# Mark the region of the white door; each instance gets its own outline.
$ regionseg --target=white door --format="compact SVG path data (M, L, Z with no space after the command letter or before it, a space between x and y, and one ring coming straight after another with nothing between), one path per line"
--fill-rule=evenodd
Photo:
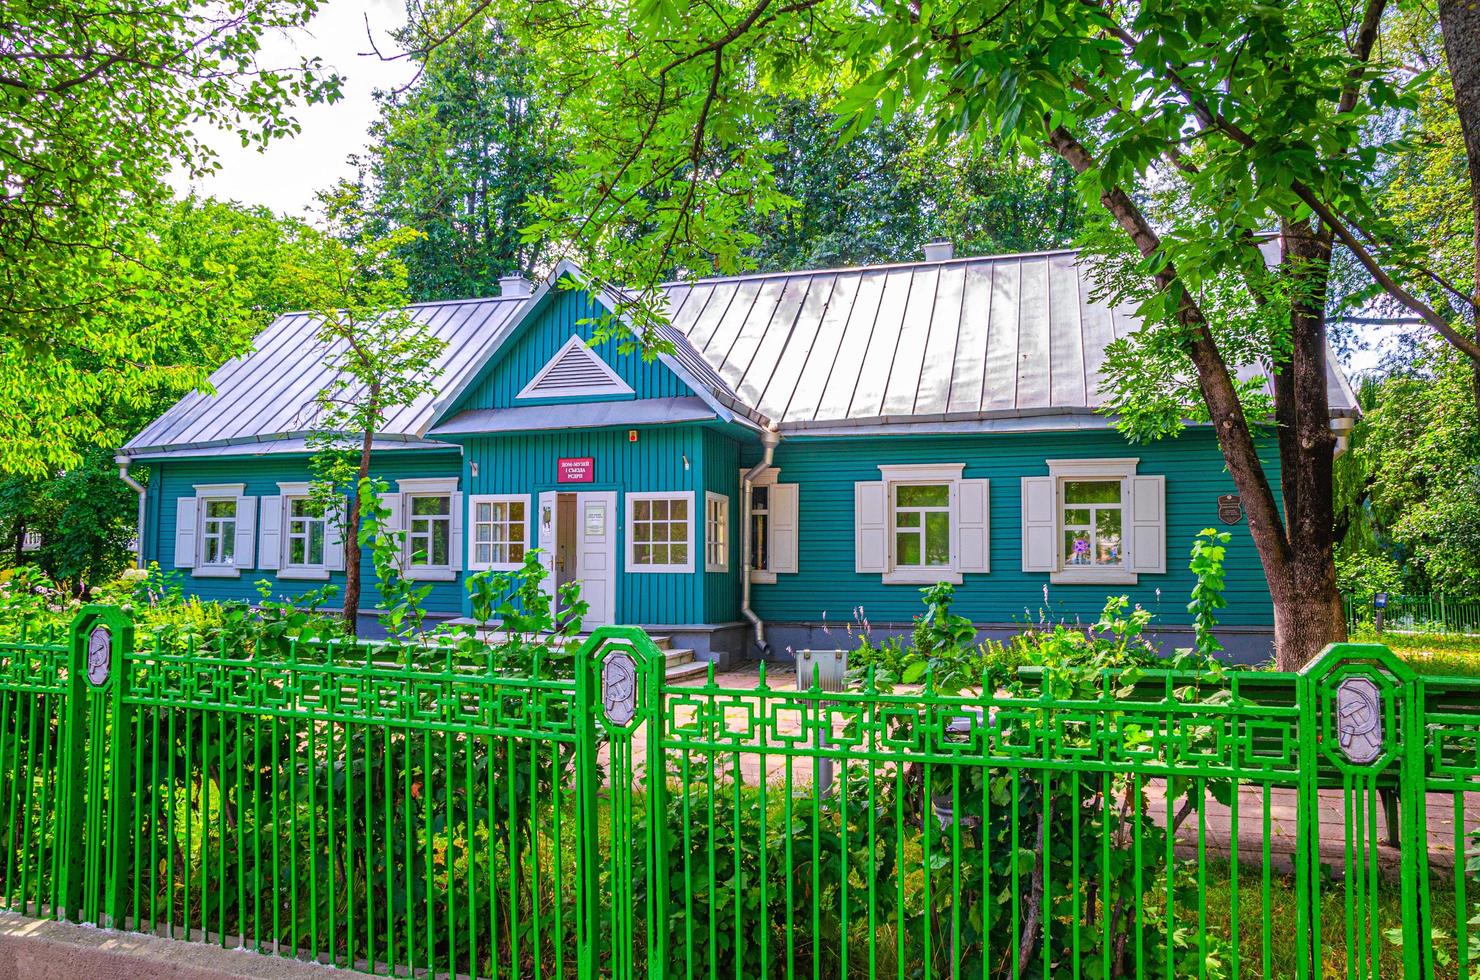
M608 492L586 492L577 494L576 518L578 522L576 574L582 584L582 596L588 604L588 611L583 623L583 629L613 624L615 601L615 558L617 513L616 509L617 493Z
M539 550L539 561L546 571L547 575L543 582L544 590L553 598L556 594L556 581L554 561L556 544L556 524L558 505L558 495L554 492L541 492L538 497L537 522L537 546Z

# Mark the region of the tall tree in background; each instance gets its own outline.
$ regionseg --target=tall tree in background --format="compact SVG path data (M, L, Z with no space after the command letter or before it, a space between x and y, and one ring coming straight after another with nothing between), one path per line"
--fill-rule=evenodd
M389 414L433 390L435 362L446 346L428 333L407 308L408 272L399 254L419 233L405 228L379 238L362 231L365 217L356 211L354 190L342 187L322 195L329 231L309 237L298 267L298 279L308 310L318 321L318 338L334 376L315 396L316 412L309 441L316 453L310 463L316 479L314 500L341 529L346 573L343 614L347 632L357 633L362 584L360 553L361 501L370 473L375 439ZM350 498L340 511L346 490Z
M252 0L200 3L190 0L121 5L91 0L64 0L43 4L5 4L0 10L0 247L0 472L38 476L79 462L83 448L116 442L117 430L91 410L100 398L144 406L162 384L203 382L212 365L170 360L161 355L196 330L193 307L165 297L174 276L169 257L135 216L151 213L170 198L163 181L174 166L195 174L211 170L215 161L197 131L213 126L237 132L245 142L263 145L298 128L290 113L294 101L334 99L340 80L312 58L284 68L258 62L263 35L302 26L317 7L316 0Z
M543 243L523 240L520 229L529 222L525 201L548 191L568 152L552 108L535 96L530 74L537 69L495 19L476 16L458 35L424 55L419 76L406 90L378 93L381 114L370 129L371 148L354 159L360 169L359 200L370 236L383 236L404 227L423 233L400 246L397 255L406 263L413 302L486 295L498 276L536 273L543 258Z
M1420 250L1374 207L1368 192L1397 147L1374 133L1373 120L1413 106L1412 76L1388 62L1376 44L1388 4L1371 0L1352 9L1327 4L1165 0L1126 6L1076 0L1025 6L1009 0L978 0L926 5L900 0L860 6L839 0L738 0L700 5L656 3L640 7L480 0L474 6L498 11L550 71L585 153L543 208L538 230L580 254L594 276L652 290L666 270L737 266L755 242L746 223L786 206L774 171L755 145L774 126L776 95L823 96L841 81L852 87L834 108L858 134L903 112L921 112L941 145L957 138L1061 158L1122 243L1137 252L1146 329L1121 347L1121 374L1141 382L1109 391L1121 428L1135 439L1170 435L1190 416L1211 423L1244 506L1275 605L1277 659L1282 667L1298 666L1345 632L1332 558L1332 434L1329 423L1326 308L1334 247L1344 247L1381 288L1467 357L1480 360L1480 342L1411 288L1429 275ZM1280 454L1279 501L1256 442L1256 426L1271 418ZM1158 226L1142 202L1168 185L1186 202ZM1272 397L1260 399L1238 377L1255 360L1273 370ZM422 47L453 30L463 11L418 25ZM1278 228L1281 268L1270 273L1256 233Z

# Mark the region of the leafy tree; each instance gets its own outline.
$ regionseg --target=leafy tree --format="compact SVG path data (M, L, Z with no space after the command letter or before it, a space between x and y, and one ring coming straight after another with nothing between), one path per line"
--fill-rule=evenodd
M363 216L353 208L353 191L342 188L322 195L330 231L307 236L296 280L310 312L319 320L318 339L327 349L327 362L334 376L316 395L317 411L310 440L316 451L310 464L316 475L314 499L331 520L342 521L346 571L343 612L347 632L356 633L361 592L361 488L368 485L374 440L390 412L433 390L435 361L446 345L430 335L407 308L407 267L396 255L419 235L405 228L379 239L353 229L363 227ZM350 499L341 516L345 493Z
M541 240L524 240L520 231L529 219L523 208L528 197L546 192L569 151L561 137L554 108L535 94L530 74L538 70L497 20L476 16L458 35L420 57L420 75L407 89L377 93L381 113L370 129L371 147L355 159L361 172L357 189L369 233L378 237L407 226L424 234L402 244L396 254L407 264L412 299L422 301L483 295L498 276L536 273L545 249Z
M61 0L44 4L7 4L0 11L0 238L0 425L0 470L34 476L78 463L81 447L115 442L116 431L88 411L100 399L138 406L194 370L192 384L204 377L197 364L184 365L160 357L160 351L189 340L197 325L191 304L178 304L168 286L174 281L173 257L152 238L150 226L132 220L169 200L163 179L174 166L198 174L213 168L213 156L197 134L202 127L223 127L260 146L298 128L289 111L294 102L337 98L340 80L312 58L282 69L259 62L260 41L267 32L301 27L317 8L317 0L251 0L198 3L192 0L120 5L91 0Z
M1295 667L1345 632L1332 557L1332 436L1328 422L1326 305L1338 243L1379 286L1467 357L1480 357L1480 344L1410 287L1428 274L1421 250L1373 206L1367 191L1400 144L1383 138L1373 121L1411 108L1417 81L1376 46L1388 5L1372 0L1355 8L1299 2L1156 2L1124 6L1075 0L1026 6L1007 0L970 0L934 6L899 0L861 6L830 0L735 0L698 6L659 2L632 7L554 3L525 8L500 0L476 0L473 9L496 9L552 71L549 84L567 94L566 117L586 151L545 202L536 229L582 255L591 275L652 289L665 269L735 268L756 242L748 223L787 204L760 142L776 120L775 95L823 95L843 83L846 95L831 106L855 133L917 111L936 140L1056 155L1075 171L1085 197L1139 260L1111 289L1141 295L1146 328L1122 352L1146 383L1112 392L1123 430L1136 439L1169 435L1189 416L1211 423L1244 506L1275 604L1277 659ZM1280 505L1256 443L1256 425L1272 420L1280 453ZM1271 393L1246 405L1255 389L1238 381L1251 351L1275 370ZM417 24L422 47L454 30L465 8ZM1257 232L1278 229L1282 268L1269 273ZM1153 216L1146 204L1164 193L1182 202Z
M95 448L85 453L81 464L50 479L38 480L19 477L0 478L0 539L5 543L0 565L35 564L54 581L66 585L73 595L84 596L92 585L114 576L129 564L128 544L135 531L136 495L119 481L110 451ZM22 549L27 534L35 534L39 542L34 551Z

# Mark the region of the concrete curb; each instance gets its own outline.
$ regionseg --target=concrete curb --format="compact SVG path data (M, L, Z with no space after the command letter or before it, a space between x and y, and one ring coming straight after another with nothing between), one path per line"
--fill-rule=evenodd
M263 955L256 952L79 925L71 923L31 919L9 913L0 913L0 977L4 980L146 980L256 980L262 978L297 980L323 980L334 975L331 967Z

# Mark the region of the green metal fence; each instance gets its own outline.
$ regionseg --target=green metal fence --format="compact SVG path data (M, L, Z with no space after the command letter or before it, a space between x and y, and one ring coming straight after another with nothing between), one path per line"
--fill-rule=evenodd
M1480 635L1480 601L1448 597L1441 595L1415 596L1388 594L1383 611L1382 629L1403 632ZM1349 631L1360 625L1373 625L1376 617L1374 596L1343 595L1343 605Z
M387 662L374 646L295 643L246 659L206 650L135 649L128 619L112 608L87 608L66 634L0 642L0 905L13 910L329 962L377 974L501 977L738 977L1471 976L1476 885L1466 868L1480 816L1480 682L1418 678L1381 646L1335 646L1302 674L1230 673L1225 680L1159 671L1071 685L1049 673L1028 693L942 696L930 690L798 690L785 678L760 674L754 686L666 682L663 654L636 628L599 629L567 670L512 671L465 643L412 666Z

